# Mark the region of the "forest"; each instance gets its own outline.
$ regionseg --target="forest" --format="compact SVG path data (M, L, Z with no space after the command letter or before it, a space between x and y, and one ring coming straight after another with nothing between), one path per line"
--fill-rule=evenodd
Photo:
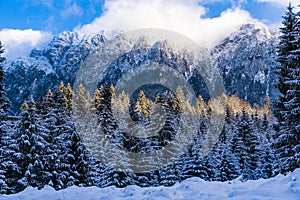
M149 186L169 186L191 177L199 177L207 181L228 181L239 177L244 181L272 177L280 173L284 174L300 167L300 48L300 13L294 13L290 5L283 19L277 52L278 65L276 72L278 79L276 86L280 94L277 101L273 102L267 97L263 106L253 106L234 95L223 95L205 102L200 95L194 105L187 100L182 89L178 87L176 91L166 91L151 99L140 89L136 98L132 98L124 92L116 94L113 85L103 84L92 94L87 93L82 83L75 92L69 83L62 83L53 91L49 90L46 96L42 96L38 99L30 99L23 104L18 115L10 111L10 102L6 95L4 82L5 76L2 64L6 59L1 56L5 49L0 45L0 172L0 190L2 194L18 193L29 186L40 188L49 185L58 190L74 185L106 187L112 185L123 187L128 185ZM182 147L173 141L179 131L186 133L181 126L190 128L194 133L186 150L173 162L154 170L135 171L135 158L130 158L127 154L131 153L147 155L147 153L164 149L166 145L175 144L174 149ZM165 163L165 159L176 157L175 151L169 151L169 158L157 155L162 160L143 157L150 170ZM107 151L104 145L107 141L123 151ZM209 138L211 127L221 127L220 134L216 134ZM124 132L124 127L130 127L134 133ZM125 120L128 113L133 124ZM197 125L189 124L191 119ZM144 127L143 131L137 131L140 127ZM154 124L150 121L161 122ZM209 152L203 151L208 148Z

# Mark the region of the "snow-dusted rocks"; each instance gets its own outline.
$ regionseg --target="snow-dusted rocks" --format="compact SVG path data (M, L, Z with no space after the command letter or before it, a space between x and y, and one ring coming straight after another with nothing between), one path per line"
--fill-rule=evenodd
M277 36L271 33L267 26L261 23L256 22L256 23L242 25L239 30L228 37L211 51L211 55L223 78L227 94L235 94L241 98L244 99L253 104L263 104L266 95L274 99L277 93L274 87L275 77L273 73L276 65L275 56L276 56L276 52L275 48L277 40Z
M112 46L128 53L123 54L114 62L109 65L103 76L105 81L113 83L121 74L136 66L140 65L148 61L156 61L174 68L184 75L194 87L198 85L198 91L202 86L197 78L200 74L193 71L194 67L199 60L191 55L186 51L179 51L168 44L168 41L159 41L150 43L146 36L138 39L129 39L121 34L117 40L118 44L110 43L102 34L92 35L82 35L78 33L64 32L53 38L51 42L44 48L40 50L34 49L28 57L20 58L14 61L10 61L5 64L5 69L7 78L5 83L8 96L13 102L13 110L17 111L24 99L28 99L32 94L35 98L46 93L48 89L54 89L61 81L73 83L80 66L80 65L91 52L100 47ZM210 50L204 50L199 54L201 62L213 62L213 67L218 68L223 79L227 94L236 94L241 98L245 99L253 104L263 104L266 95L274 98L276 91L273 85L275 78L272 72L275 65L275 54L276 34L271 33L267 26L259 22L242 25L239 30L228 37L218 45ZM163 48L163 52L157 50ZM205 77L209 75L204 72Z

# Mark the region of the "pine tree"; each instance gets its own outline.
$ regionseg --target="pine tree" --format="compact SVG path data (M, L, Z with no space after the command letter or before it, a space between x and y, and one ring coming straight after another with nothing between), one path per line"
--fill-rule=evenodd
M0 163L1 161L0 168L0 193L6 193L8 189L8 186L5 182L6 177L5 176L6 172L5 170L6 166L4 166L4 161L7 160L5 151L7 151L7 139L9 139L10 138L9 133L8 119L8 115L10 104L10 103L6 96L6 92L4 90L4 74L3 67L2 65L5 60L5 58L1 56L4 52L1 41L0 42Z
M278 82L277 87L281 95L280 96L278 101L275 105L275 115L278 120L278 133L275 144L276 154L278 161L275 166L275 174L279 172L284 173L290 171L292 171L300 166L299 151L300 153L300 81L299 62L300 64L299 37L300 32L299 27L299 14L298 16L293 12L293 8L290 4L287 8L286 14L283 19L281 31L280 42L277 48L278 52L278 59L279 64L277 68Z
M176 98L175 99L171 91L169 91L168 94L166 104L166 106L170 112L174 114L178 114L182 112L181 111L179 103Z
M53 93L49 89L46 98L42 98L38 101L37 110L36 112L39 114L38 119L36 120L41 127L39 133L34 137L31 148L30 152L32 152L34 158L30 160L27 168L26 177L28 182L31 186L41 188L47 184L49 184L52 182L53 176L54 163L58 160L55 150L58 147L54 145L54 137L57 132L55 114L52 110L52 106L54 105Z
M53 108L56 115L56 126L58 130L53 139L54 143L55 151L58 156L57 161L54 168L53 175L53 186L57 189L59 189L74 185L84 184L86 180L86 166L87 164L85 159L86 153L82 143L81 142L78 134L75 129L75 125L72 120L70 113L66 112L67 108L66 101L62 93L58 89L53 97L55 103Z
M11 156L11 160L15 165L16 169L13 171L8 171L8 182L13 183L10 187L10 193L18 192L29 186L28 178L28 172L27 170L29 166L34 160L34 155L32 151L36 137L39 131L39 127L36 121L37 121L36 108L34 100L31 100L27 107L26 104L23 106L24 110L22 110L20 120L18 124L18 131L15 137L16 141L13 154Z
M220 154L221 161L220 159L220 164L218 167L218 172L219 174L215 175L219 178L216 180L223 181L227 181L232 180L235 178L237 178L238 166L235 165L235 163L233 163L232 154L230 150L231 149L226 148L224 149L223 150L221 156Z
M74 93L70 84L69 82L66 87L62 81L59 87L60 90L63 94L66 100L66 103L68 110L72 110L73 104L73 99Z
M206 104L203 99L202 96L199 96L197 102L197 113L201 116L206 116L207 112Z
M117 127L117 124L113 116L112 111L112 102L113 90L111 86L109 84L105 83L104 85L100 87L99 93L95 97L94 102L98 101L96 111L97 116L100 127L102 129L102 133L106 136L102 137L103 135L97 137L97 141L94 141L95 143L98 142L101 144L104 142L106 138L110 140L110 142L112 142L118 145L118 141L120 140L120 136L119 134L115 132ZM105 147L99 145L95 147L96 151L99 152L99 156L104 159L111 160L110 155L103 154L103 148ZM116 153L114 160L116 157L120 157L120 163L121 161L122 163L122 159L119 154L118 156Z
M130 103L130 99L128 95L126 94L124 90L123 89L121 93L118 97L118 111L119 111L124 114L125 113L129 110Z
M180 86L176 89L176 94L175 105L177 110L186 115L195 115L197 112L194 107L190 104L189 100L185 98L184 92ZM202 105L200 106L206 106L204 105L206 104ZM203 101L202 103L204 103Z
M219 140L217 144L216 143L215 152L216 158L212 158L214 159L218 158L218 162L216 162L216 166L215 167L216 171L215 180L220 181L224 181L231 180L237 177L238 177L239 173L240 173L238 164L234 162L236 161L235 155L232 152L232 146L230 145L236 145L231 143L231 140L233 136L233 130L234 124L232 119L233 117L233 112L232 114L228 105L226 108L226 113L225 124L224 128L219 137Z
M1 41L0 42L0 116L1 122L6 119L7 115L9 111L10 103L11 102L7 99L5 90L4 89L4 75L3 66L2 66L5 59L2 55L4 52L4 50Z
M89 114L91 107L91 99L89 93L87 93L84 86L80 83L78 90L77 90L75 99L74 104L74 114L79 117L81 118L85 117ZM74 95L69 94L72 96ZM67 105L68 107L68 104Z
M96 109L101 102L101 99L103 95L103 87L98 88L100 89L97 88L94 93L94 105Z
M77 131L81 136L84 142L88 142L90 144L95 136L91 133L94 131L97 119L95 115L95 110L96 110L93 104L90 94L86 92L85 87L81 84L80 84L73 103L71 99L66 98L66 94L64 94L66 100L65 104L66 104L68 110L70 110L69 107L70 107L70 103L72 103L73 109L72 108L73 119L76 125L76 129ZM70 87L67 87L65 91L69 94L69 98L73 95L72 91Z
M291 52L291 51L295 50L295 46L293 42L295 39L293 32L294 32L296 23L297 21L295 13L293 12L293 8L291 4L287 7L287 11L285 15L284 17L283 15L283 23L282 21L283 26L284 27L280 28L282 34L279 38L280 40L279 44L277 48L278 57L277 60L279 64L278 65L276 71L277 76L278 74L278 82L276 86L279 91L281 94L277 103L275 104L274 109L274 113L277 118L278 118L279 122L284 122L285 118L282 112L286 109L283 103L287 101L286 96L289 89L290 89L286 82L286 81L290 79L291 75L290 68L290 64L288 57Z
M88 184L87 172L88 168L87 163L87 153L83 145L80 140L78 133L76 132L73 120L67 106L66 100L62 92L58 90L53 95L50 89L45 98L41 98L38 103L37 110L38 115L35 120L36 122L35 126L39 130L36 132L32 132L31 137L32 136L30 149L28 155L31 159L28 160L28 165L26 168L25 178L29 185L36 187L41 188L48 184L52 186L56 189L61 189L75 184L77 185Z
M267 95L265 99L265 104L263 106L264 114L269 114L270 110L270 99Z
M179 112L184 112L186 110L186 106L185 103L186 99L183 91L181 87L178 87L176 90L176 101L178 108L181 111Z
M137 116L135 117L139 120L145 120L149 117L152 104L151 100L147 99L143 91L140 91L139 95L137 99L136 104L134 108L134 112L135 112Z
M258 178L270 178L272 175L274 159L274 153L272 149L273 139L272 134L272 130L268 120L267 114L265 112L263 118L264 119L259 118L257 113L257 111L253 117L255 132L258 133L259 139L259 143L258 147L259 151L259 159L257 163L256 176Z
M30 103L28 106L29 108L34 109L35 123L36 131L32 133L31 138L32 136L32 141L31 148L28 155L30 158L25 175L27 182L30 186L37 187L40 189L46 185L47 184L48 184L51 179L51 177L49 173L46 169L48 167L49 163L45 162L49 153L50 148L51 150L51 145L49 139L49 135L47 135L44 129L43 125L41 121L41 113L43 113L39 111L40 107L36 105L42 102L35 103L32 99ZM26 110L26 105L23 106Z
M232 151L236 157L242 175L244 180L257 179L256 172L258 165L259 158L261 151L259 144L259 139L255 131L253 123L245 109L243 109L242 114L238 122L232 141Z

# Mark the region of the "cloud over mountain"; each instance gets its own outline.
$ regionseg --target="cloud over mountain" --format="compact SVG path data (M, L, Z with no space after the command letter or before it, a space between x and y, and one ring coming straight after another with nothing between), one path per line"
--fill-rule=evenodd
M229 9L221 13L220 17L212 18L205 18L206 8L202 6L203 2L198 0L187 1L181 0L169 1L157 0L153 1L143 0L129 0L125 1L119 0L107 0L104 5L104 11L102 15L94 20L92 23L75 28L75 30L86 34L89 34L97 32L101 30L112 31L118 30L127 31L143 28L155 28L166 29L178 32L189 37L202 46L211 47L228 35L238 29L238 27L246 22L253 20L248 12L239 8Z
M4 46L5 50L5 55L7 59L14 59L21 56L27 55L33 48L38 47L43 44L49 41L52 37L51 33L46 32L29 29L24 30L12 29L4 29L0 30L0 38Z

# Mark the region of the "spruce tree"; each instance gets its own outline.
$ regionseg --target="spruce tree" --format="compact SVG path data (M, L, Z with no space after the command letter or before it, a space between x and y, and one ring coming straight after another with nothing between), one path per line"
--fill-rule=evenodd
M60 90L63 94L66 100L66 103L68 110L72 110L73 104L73 99L74 93L70 84L69 82L66 87L62 81L59 88Z
M1 56L4 52L4 50L1 41L0 42L0 116L1 122L6 119L8 112L9 112L10 102L6 96L6 93L4 89L4 76L3 63L5 60L5 58Z
M238 122L232 141L232 151L236 157L238 162L239 167L244 180L257 179L256 172L258 165L259 158L261 151L259 144L259 139L255 131L253 123L245 109L243 107L242 114Z
M216 180L221 181L228 181L238 177L237 176L238 166L233 163L232 160L232 154L230 150L231 149L226 148L224 149L223 150L221 156L220 154L221 161L220 159L220 164L218 167L218 174L216 175L218 179Z
M215 177L217 181L224 181L231 180L235 178L239 175L239 166L235 162L236 160L233 153L232 152L231 141L233 133L233 122L232 118L233 112L232 114L228 105L226 108L226 115L224 128L219 137L219 141L216 145L216 149L217 149L216 153L218 160L216 167L215 165L216 171L216 177Z
M94 102L95 110L101 102L101 99L103 95L103 87L99 87L101 88L97 88L94 93Z
M150 114L151 104L150 100L146 98L146 97L143 91L140 91L137 99L136 104L134 108L134 112L136 116L136 120L140 121L141 119L142 121L148 118Z
M76 91L76 95L73 103L72 104L71 96L73 96L72 91L70 91L71 88L68 89L67 87L65 96L68 95L67 99L66 97L67 103L67 107L71 106L70 105L70 104L74 106L73 113L74 111L75 116L77 116L83 119L84 117L88 117L91 107L91 100L90 95L86 90L83 84L80 83L78 90ZM68 99L69 97L69 101Z
M57 127L57 131L54 136L53 141L54 150L58 157L54 167L53 174L53 186L57 189L61 189L69 186L85 184L86 178L86 168L87 164L85 156L86 156L86 152L83 145L80 141L79 135L75 129L75 125L72 120L71 116L69 112L67 112L67 106L66 101L60 90L56 90L53 97L54 101L54 105L52 109L54 110L56 121L55 126Z
M16 136L16 145L15 152L12 156L12 161L18 166L18 170L11 172L11 178L15 179L15 184L9 188L12 193L18 192L29 186L28 173L28 167L31 165L29 164L34 162L34 154L32 151L35 142L36 136L39 131L39 127L37 123L37 119L35 102L32 99L28 106L24 105L23 108L26 108L20 113L21 117L18 126L18 132Z
M202 96L199 95L196 106L197 106L197 110L196 108L198 115L199 115L203 117L207 114L207 109L206 104L203 99Z
M5 60L5 58L1 56L4 52L1 41L0 42L0 163L1 161L0 168L0 192L2 193L6 193L8 188L7 184L5 182L6 176L5 178L6 170L5 172L6 167L4 161L7 160L6 156L7 146L7 142L11 139L9 135L8 124L9 124L8 119L8 115L10 104L9 100L7 99L6 94L4 90L4 78L3 63Z
M292 171L300 166L299 151L300 153L300 81L299 62L300 64L299 35L300 34L299 27L299 15L296 15L293 11L291 4L287 7L287 11L283 19L281 31L280 42L277 48L278 52L278 65L277 70L278 80L277 87L280 93L278 101L275 105L275 115L278 120L278 132L275 144L276 154L278 160L275 166L275 174L280 172L283 173L290 171Z

